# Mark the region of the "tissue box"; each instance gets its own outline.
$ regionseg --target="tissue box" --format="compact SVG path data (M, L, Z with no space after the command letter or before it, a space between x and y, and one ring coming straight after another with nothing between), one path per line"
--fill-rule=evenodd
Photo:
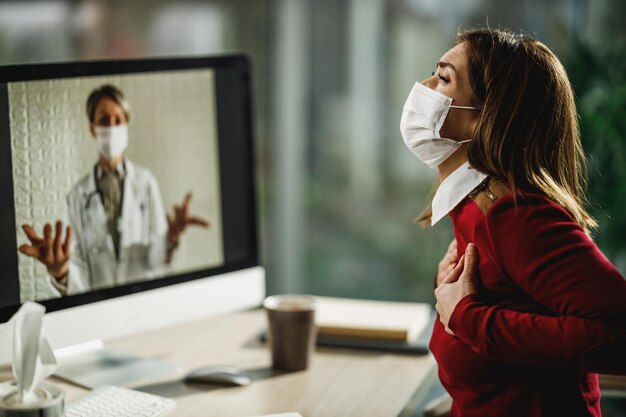
M48 383L42 382L35 388L34 392L36 400L27 404L23 404L19 395L17 385L15 381L9 381L0 384L0 417L61 417L64 415L65 395L64 391L58 386Z

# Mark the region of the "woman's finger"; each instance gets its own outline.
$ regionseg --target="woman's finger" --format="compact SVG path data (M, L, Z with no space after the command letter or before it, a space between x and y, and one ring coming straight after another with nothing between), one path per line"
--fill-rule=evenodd
M190 210L189 209L190 204L192 197L192 193L190 192L188 192L185 197L183 203L182 208L185 214L186 213Z
M453 269L444 279L441 283L451 283L457 281L463 272L464 264L464 256L462 256L457 265Z
M62 248L62 244L63 226L62 221L58 220L55 225L55 233L53 247L53 252L54 256L57 261L61 259L63 255Z
M456 239L453 239L449 245L448 250L448 252L454 252L456 253L457 248L457 244Z
M175 207L176 213L176 220L179 225L183 223L185 218L185 212L183 207L181 206L177 206Z
M50 223L46 223L44 227L44 258L47 263L52 262L53 258L53 253L52 248L53 250L52 227Z
M188 223L191 225L195 225L207 228L210 226L210 223L206 220L202 218L194 216L192 216Z
M33 245L37 245L42 243L43 241L42 237L40 237L30 225L24 224L22 228L26 235Z
M19 250L21 253L31 257L38 258L39 258L40 253L39 248L38 248L34 246L24 244L19 247Z
M71 243L72 229L70 225L69 224L66 228L66 237L63 246L63 251L66 258L69 258L70 254L70 247Z
M477 292L477 284L476 284L478 272L479 256L477 248L474 244L469 244L466 250L465 256L466 260L465 262L466 266L463 272L459 278L459 282L462 282L466 293L473 293Z
M471 279L474 277L477 268L478 252L475 245L471 242L467 247L464 255L464 259L465 266L462 274L463 278L467 277Z

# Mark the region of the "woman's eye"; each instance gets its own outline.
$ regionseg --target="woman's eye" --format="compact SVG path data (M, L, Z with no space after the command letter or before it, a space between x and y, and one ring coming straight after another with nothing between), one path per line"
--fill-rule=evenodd
M444 82L446 83L449 82L449 79L446 78L439 74L435 74L437 73L434 71L432 71L431 74L433 76L437 75L439 79Z

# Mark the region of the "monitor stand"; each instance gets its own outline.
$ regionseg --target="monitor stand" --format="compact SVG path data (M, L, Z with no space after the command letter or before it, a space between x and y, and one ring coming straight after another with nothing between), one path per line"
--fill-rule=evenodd
M166 362L149 358L143 358L107 350L101 340L96 340L55 350L55 355L59 363L59 367L54 375L77 385L91 389L103 385L111 385L131 387L140 383L174 375L180 372L179 368Z

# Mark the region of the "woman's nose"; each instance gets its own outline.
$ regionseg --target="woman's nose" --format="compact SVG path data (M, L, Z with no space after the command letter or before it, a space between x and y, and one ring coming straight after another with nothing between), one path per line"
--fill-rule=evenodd
M432 76L423 80L421 83L427 87L431 89L434 89L435 84L434 79L436 77Z

